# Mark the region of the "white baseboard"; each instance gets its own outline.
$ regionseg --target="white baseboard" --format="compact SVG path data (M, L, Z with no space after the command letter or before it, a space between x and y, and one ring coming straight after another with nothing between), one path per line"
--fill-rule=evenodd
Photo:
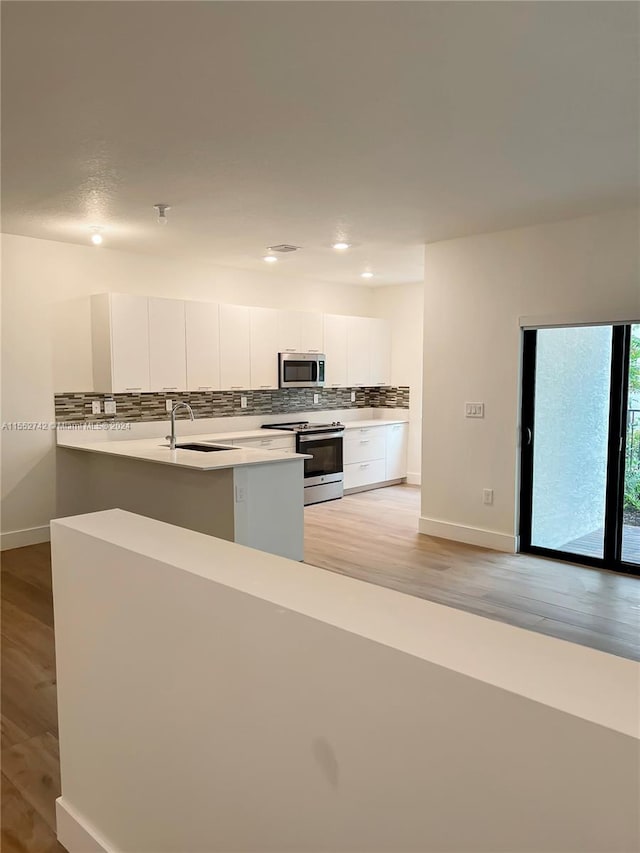
M0 549L1 551L17 548L49 541L50 537L49 524L44 526L25 529L21 530L11 531L0 534Z
M406 478L407 484L416 485L421 485L421 472L414 473L416 472L408 472Z
M420 533L446 539L509 553L517 553L517 537L489 530L459 525L428 518L420 517L418 529Z
M56 815L57 837L59 842L70 853L116 853L116 849L103 839L97 831L65 802L61 796L56 801Z

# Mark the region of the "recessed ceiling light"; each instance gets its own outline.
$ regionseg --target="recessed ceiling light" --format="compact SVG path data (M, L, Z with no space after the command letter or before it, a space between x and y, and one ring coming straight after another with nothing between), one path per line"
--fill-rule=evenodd
M333 244L332 248L336 249L337 250L345 250L349 248L351 244L344 242L337 242Z
M266 255L268 256L264 256L263 260L268 263L272 263L277 262L278 258L272 255Z
M103 239L100 228L94 225L91 229L91 241L94 245L98 246L103 243Z
M369 271L366 271L361 273L361 277L366 278L371 278L373 277L373 273Z

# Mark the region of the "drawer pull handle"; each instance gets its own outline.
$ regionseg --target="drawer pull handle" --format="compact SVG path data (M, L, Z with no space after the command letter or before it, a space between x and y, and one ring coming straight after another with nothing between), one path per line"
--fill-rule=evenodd
M361 439L360 441L360 445L361 444L369 443L370 440L368 439Z
M260 385L262 386L258 386L262 389L269 389L275 387L271 385Z
M214 387L212 386L198 386L198 390L210 390Z
M140 387L128 387L124 389L127 391L140 391L143 389Z
M173 386L169 387L163 387L162 391L172 391L177 390L177 386Z
M244 386L233 385L229 387L233 390L239 390L244 388Z
M360 467L363 468L367 468L369 467L369 463L361 463Z

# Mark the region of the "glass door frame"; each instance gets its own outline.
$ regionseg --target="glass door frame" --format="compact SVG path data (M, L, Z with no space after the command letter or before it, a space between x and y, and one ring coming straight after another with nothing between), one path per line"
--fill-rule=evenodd
M601 324L612 327L612 349L610 387L604 539L604 556L599 558L531 545L532 526L535 429L534 424L537 341L538 329L523 330L522 357L521 448L520 471L520 551L570 562L632 574L640 574L640 566L622 561L623 514L626 440L626 419L628 402L629 364L631 325Z

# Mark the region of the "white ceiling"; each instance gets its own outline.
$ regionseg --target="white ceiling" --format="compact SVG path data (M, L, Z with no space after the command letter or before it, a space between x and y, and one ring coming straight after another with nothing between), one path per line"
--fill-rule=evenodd
M340 282L379 284L421 280L423 242L589 213L636 203L638 158L638 7L636 3L598 2L226 2L160 3L2 2L2 87L3 231L77 243L88 242L88 225L103 226L106 246L135 251L196 257L240 268L263 269L264 247L283 241L305 248L273 265L283 272ZM157 226L152 205L158 201L172 204L167 228ZM356 245L340 256L328 246L339 237ZM369 265L376 276L365 283L358 274Z

